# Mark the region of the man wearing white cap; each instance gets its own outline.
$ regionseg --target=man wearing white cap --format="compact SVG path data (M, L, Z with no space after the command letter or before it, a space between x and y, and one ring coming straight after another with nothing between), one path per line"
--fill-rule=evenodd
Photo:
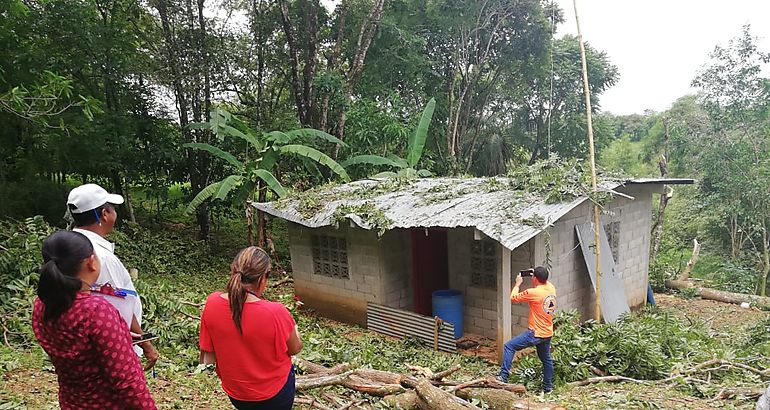
M118 298L106 297L121 313L132 332L141 334L142 306L134 285L126 268L114 253L114 244L103 238L113 230L117 217L116 205L122 204L124 200L122 196L115 194L110 194L100 186L95 184L84 184L70 191L67 202L67 206L76 226L73 230L86 236L91 242L95 252L101 263L101 269L96 284L101 285L109 284L114 288L123 289L134 302L132 311L125 312L126 306L120 302ZM146 369L152 368L160 355L149 341L139 344L148 362Z

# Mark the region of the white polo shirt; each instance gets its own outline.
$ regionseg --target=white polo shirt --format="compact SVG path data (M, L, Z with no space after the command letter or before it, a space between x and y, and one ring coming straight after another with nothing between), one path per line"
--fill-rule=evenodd
M101 269L96 284L101 285L108 283L115 287L136 292L135 287L128 271L119 259L114 253L114 244L108 241L96 233L86 230L75 228L73 231L83 234L91 241L95 252L101 263ZM142 307L140 299L136 293L135 297L127 296L127 299L134 299L133 308L133 313L141 327L142 315ZM124 316L125 305L121 303L117 308L121 312L121 316ZM118 298L106 298L113 304L112 299ZM127 321L130 329L130 316Z

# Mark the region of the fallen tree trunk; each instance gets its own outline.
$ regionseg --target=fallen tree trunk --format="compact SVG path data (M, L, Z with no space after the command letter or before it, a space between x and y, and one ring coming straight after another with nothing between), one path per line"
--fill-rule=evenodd
M551 410L564 409L560 406L554 407L544 403L533 403L528 400L523 400L516 394L503 390L483 388L471 388L458 391L457 395L462 398L468 400L478 399L488 405L490 410L504 410L517 409L540 410Z
M328 386L332 385L343 384L354 371L348 371L340 374L317 376L297 376L295 384L297 392L298 391Z
M395 384L391 383L382 383L363 378L356 374L352 374L343 382L343 386L361 392L380 397L400 393L406 390L398 383Z
M417 394L422 401L417 403L424 410L458 410L477 409L479 408L435 386L427 379L421 379L414 387Z
M296 361L297 365L308 373L313 375L317 375L326 374L326 375L339 374L349 370L350 366L348 363L344 363L336 365L331 368L326 367L301 358L297 358Z
M526 388L522 385L502 383L490 377L465 382L453 381L444 381L440 379L459 370L461 366L457 365L443 371L434 373L429 369L412 366L413 370L426 376L419 379L412 376L385 371L370 369L362 369L348 370L348 365L344 364L329 368L300 358L296 364L310 374L296 377L296 390L301 391L333 385L340 385L353 390L376 396L385 396L384 401L394 408L432 410L454 410L479 408L453 394L469 387L483 387L490 391L501 391L500 395L486 394L489 398L495 397L498 401L507 402L501 398L526 393ZM304 403L322 409L325 405L316 401ZM452 386L449 392L433 385ZM405 392L404 385L414 389ZM526 403L525 400L517 403Z
M412 390L410 390L403 393L395 395L390 395L383 398L383 402L390 408L405 410L417 410L421 408L419 403L420 399L417 393Z
M697 295L704 299L717 301L725 303L737 304L739 305L743 303L753 304L761 308L770 308L770 297L766 297L722 291L697 286L693 283L689 281L670 280L665 282L666 287L679 290L686 289L695 289Z

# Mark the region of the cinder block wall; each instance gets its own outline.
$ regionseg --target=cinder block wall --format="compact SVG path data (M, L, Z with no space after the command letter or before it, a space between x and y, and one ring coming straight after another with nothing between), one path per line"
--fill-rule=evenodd
M646 302L646 293L648 281L652 215L652 192L660 186L652 185L630 185L618 190L635 198L634 200L618 198L608 207L609 213L603 216L605 224L611 221L620 221L620 239L618 245L618 260L616 266L621 275L630 307L635 308L643 306Z
M593 221L592 207L589 202L585 202L569 212L545 232L540 233L536 238L538 244L542 244L542 252L536 259L535 265L544 265L545 245L550 240L551 252L551 273L550 280L556 288L557 294L557 310L576 309L584 319L591 318L592 311L593 289L574 226Z
M533 238L511 252L511 289L512 289L519 271L535 266L534 260L536 240ZM527 303L516 303L512 305L511 312L512 316L511 320L512 334L514 336L523 331L528 327L528 321L529 307ZM528 289L532 287L531 278L524 278L520 291ZM505 300L510 300L510 295L501 295L499 296Z
M449 279L450 287L461 291L464 296L464 332L481 335L493 339L497 337L498 317L498 302L500 298L508 299L509 295L499 295L497 287L474 286L471 282L471 243L474 239L474 228L457 228L448 230L449 271ZM532 259L530 242L511 252L512 266L513 272L530 267ZM526 306L513 305L512 310L512 331L522 330L526 327L528 311ZM502 263L502 249L498 247L496 268L497 274L501 275ZM528 288L528 279L522 289ZM512 282L514 276L512 272Z
M379 239L382 280L382 304L392 307L411 311L413 307L413 295L411 275L412 268L411 237L410 231L406 229L396 229L387 232Z
M290 246L295 292L308 307L314 309L324 316L346 322L366 325L366 301L384 303L384 295L380 278L381 267L380 262L380 243L376 232L368 230L343 226L338 229L331 227L309 228L293 223L289 223ZM313 273L312 245L311 238L313 234L347 238L348 263L350 275L350 279L338 279Z
M464 310L463 325L464 333L472 333L494 338L497 331L497 296L495 288L487 288L472 285L470 269L471 257L471 243L474 239L474 228L456 228L448 230L447 240L448 250L448 256L449 284L450 288L458 290L464 295ZM497 268L499 272L500 264L498 260Z
M609 205L601 216L603 226L614 221L620 222L619 231L617 270L621 275L629 305L633 308L644 306L648 279L651 215L651 194L654 186L643 186L631 185L619 191L634 196L634 200L618 197ZM575 225L593 222L592 203L585 202L564 216L547 231L550 235L552 268L551 273L551 280L557 290L558 310L577 309L585 320L593 317L593 304L594 292L575 230ZM546 243L546 233L541 233L536 238L536 244ZM544 252L536 258L536 264L543 264Z

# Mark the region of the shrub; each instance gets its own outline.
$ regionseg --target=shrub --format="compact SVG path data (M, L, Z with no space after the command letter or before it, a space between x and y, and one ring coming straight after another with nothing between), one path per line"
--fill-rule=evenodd
M42 261L41 250L42 240L55 230L40 216L36 216L23 221L9 220L0 220L0 330L3 334L3 340L6 344L29 345L35 340L30 325L32 304L36 295L36 287L39 276L37 271Z
M680 362L697 362L708 357L712 343L706 331L699 326L686 326L678 319L665 312L652 308L648 308L640 312L629 314L612 324L600 324L590 321L580 324L579 314L573 310L558 313L555 320L555 332L552 342L556 383L567 383L595 376L591 369L594 368L609 375L619 375L640 379L659 379L668 375L673 365ZM542 379L541 364L535 354L522 357L518 367L512 374L512 381L527 384L531 387L537 387Z

